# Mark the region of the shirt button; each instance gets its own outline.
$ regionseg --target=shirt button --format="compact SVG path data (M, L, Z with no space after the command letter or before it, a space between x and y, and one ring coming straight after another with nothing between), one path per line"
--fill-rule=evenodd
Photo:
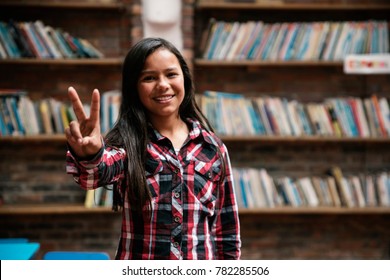
M176 174L178 174L179 170L178 172L178 169L174 169L173 173L174 172Z
M177 224L178 223L180 222L180 217L175 217L174 220Z
M175 192L174 195L175 198L179 198L180 197L180 193L179 192Z
M173 245L175 248L179 247L179 243L178 242L174 242Z

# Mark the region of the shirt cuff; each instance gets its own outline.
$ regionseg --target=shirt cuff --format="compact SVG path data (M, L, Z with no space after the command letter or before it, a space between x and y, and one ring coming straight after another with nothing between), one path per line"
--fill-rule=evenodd
M75 153L69 144L67 142L67 148L70 154L73 158L77 164L87 168L96 167L101 161L105 148L105 144L103 138L102 141L102 146L100 150L94 155L89 156L85 157L81 157L75 154Z

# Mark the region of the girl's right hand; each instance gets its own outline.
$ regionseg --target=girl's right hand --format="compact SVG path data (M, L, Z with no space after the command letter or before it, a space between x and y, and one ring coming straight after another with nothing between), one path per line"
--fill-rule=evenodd
M100 129L100 96L99 92L96 88L92 93L90 117L86 115L81 101L76 91L73 87L68 87L68 95L71 101L74 112L76 116L77 120L71 121L68 128L65 129L66 139L76 155L81 158L96 155L102 147L102 139Z

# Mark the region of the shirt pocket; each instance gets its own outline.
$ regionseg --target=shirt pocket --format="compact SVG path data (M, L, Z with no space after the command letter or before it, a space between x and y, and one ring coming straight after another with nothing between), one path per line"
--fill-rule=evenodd
M195 161L194 171L194 194L196 199L200 202L203 207L203 210L209 212L209 213L214 212L216 200L218 196L218 188L221 177L220 173L221 169L220 165L214 162L214 163L199 161Z

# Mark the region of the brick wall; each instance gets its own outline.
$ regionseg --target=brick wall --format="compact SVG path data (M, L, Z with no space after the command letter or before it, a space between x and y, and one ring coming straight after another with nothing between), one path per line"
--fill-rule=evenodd
M241 221L243 248L242 259L389 259L390 241L390 222L388 215L372 214L349 215L337 214L318 215L310 214L293 215L259 214L242 214ZM390 83L387 76L365 78L340 76L340 68L314 69L309 76L306 71L295 69L277 69L227 68L222 69L195 68L194 73L197 92L209 89L251 93L270 92L304 100L321 99L324 93L338 94L353 93L363 97L369 91L390 95ZM5 204L58 203L59 208L69 203L83 203L84 193L64 171L65 141L60 141L2 142L0 146L0 193ZM312 146L291 144L237 143L227 143L233 164L237 166L265 166L274 174L303 174L314 173L323 174L331 163L338 163L349 172L390 168L390 152L385 143L381 145L324 143ZM106 250L113 258L120 230L120 215L115 213L84 214L6 215L0 216L0 237L26 237L41 244L41 249L36 258L40 259L47 250ZM34 98L43 98L49 94L65 100L67 87L72 84L87 96L95 86L104 91L120 86L120 66L107 67L67 66L66 70L58 66L30 66L26 67L10 66L2 74L1 87L14 87L16 83L23 88L28 88ZM124 54L131 43L142 38L141 13L142 9L139 0L127 0L129 17L122 18L106 15L105 22L109 28L79 31L81 35L101 37L99 32L109 32L111 40L99 40L95 42L113 56ZM197 42L194 38L194 0L183 0L183 16L184 54L191 64ZM120 21L126 26L119 31L115 28ZM36 77L44 77L44 82L36 83ZM273 71L278 71L279 77L275 78ZM93 15L88 21L97 20Z
M242 251L242 259L372 259L390 259L390 221L387 215L290 215L276 215L272 214L254 215L241 215ZM12 216L1 216L0 237L27 237L32 241L38 242L42 245L35 259L41 259L45 252L55 250L77 250L106 251L114 258L120 227L120 213L99 213L101 214L48 215L34 216L30 215Z

